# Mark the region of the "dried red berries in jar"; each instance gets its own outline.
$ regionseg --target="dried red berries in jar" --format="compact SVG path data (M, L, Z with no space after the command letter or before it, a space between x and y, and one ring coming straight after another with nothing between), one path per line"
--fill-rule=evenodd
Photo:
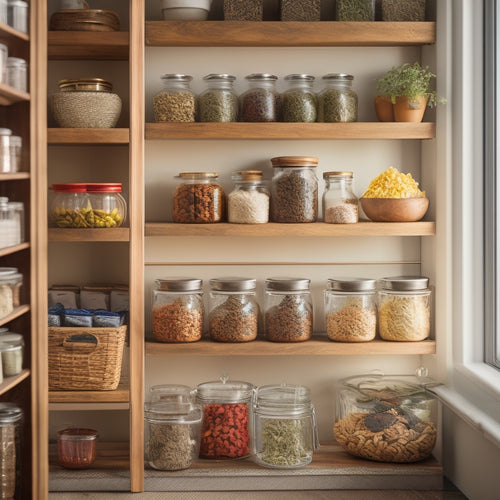
M96 430L84 428L69 428L58 431L57 435L58 441L58 452L59 464L65 468L74 469L84 469L89 467L94 463L96 456L96 441L98 434Z

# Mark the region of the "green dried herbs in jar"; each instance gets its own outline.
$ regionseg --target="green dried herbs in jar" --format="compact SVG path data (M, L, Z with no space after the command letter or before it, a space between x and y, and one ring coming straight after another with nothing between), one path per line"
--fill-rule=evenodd
M281 21L302 21L309 22L320 21L321 9L321 0L280 0L280 15Z
M342 73L334 73L323 76L325 87L318 95L318 122L356 122L358 118L358 98L356 93L352 88L353 76Z
M426 4L425 0L380 0L380 13L382 21L397 22L418 22L425 21L425 16Z
M198 122L236 122L238 118L238 98L233 89L233 83L236 79L234 76L226 74L209 74L203 78L207 83L207 89L199 95L197 100L198 118Z
M312 89L313 83L316 77L306 74L291 74L284 77L288 85L288 89L283 92L282 97L283 122L295 122L312 123L316 121L317 115L317 99Z
M375 0L336 0L335 5L336 13L335 17L337 21L353 22L369 22L375 20Z
M263 21L263 10L264 0L223 0L223 8L224 20L243 21Z

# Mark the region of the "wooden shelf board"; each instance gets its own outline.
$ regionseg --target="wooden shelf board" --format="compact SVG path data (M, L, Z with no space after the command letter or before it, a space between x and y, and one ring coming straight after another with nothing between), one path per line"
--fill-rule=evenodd
M178 344L171 343L146 342L146 355L227 356L283 356L351 355L411 355L436 354L436 343L433 339L420 342L391 342L378 340L362 343L343 343L333 342L324 337L316 337L308 341L293 343L276 343L263 340L257 340L246 343L221 343L208 340L202 340L198 342Z
M25 33L21 32L2 22L0 22L0 40L6 40L11 39L24 41L25 42L29 42L29 35Z
M145 136L146 140L175 139L219 139L223 140L238 139L243 140L255 139L262 140L266 139L303 140L364 139L398 140L403 139L435 139L436 132L435 123L431 122L414 123L388 122L321 123L248 123L244 122L222 123L197 123L146 123Z
M129 228L112 228L108 229L102 228L91 228L83 229L71 228L67 229L57 228L48 228L48 241L71 242L128 242L130 238L130 232Z
M19 252L26 249L30 248L30 244L29 242L25 242L21 244L8 247L0 248L0 257L1 257Z
M283 47L306 46L312 47L333 46L400 46L434 44L436 40L436 22L430 22L283 22L207 21L146 21L146 46L201 46L224 47L244 46L255 47Z
M115 390L111 391L49 391L49 403L128 403L130 400L130 392L128 387L120 386Z
M4 325L25 314L30 311L30 306L28 305L21 305L13 310L10 314L1 318L0 319L0 326Z
M14 104L18 102L29 101L30 97L29 93L21 91L0 82L0 105L4 105L6 106Z
M151 222L145 224L145 236L240 236L255 237L259 236L267 237L302 236L309 237L313 236L324 237L378 236L431 236L436 234L436 222L419 221L421 222L399 223L360 222L355 224L329 224L322 222L298 224L280 224L276 223L256 224L232 224L228 223L202 224L159 223Z
M19 384L24 380L30 376L30 369L23 369L19 375L9 377L5 377L0 385L0 396L6 393L13 388Z
M74 31L48 31L48 56L49 60L128 60L129 56L129 32L96 32Z
M30 178L30 173L28 172L14 172L12 173L0 173L0 181L25 180Z
M48 144L73 145L83 144L87 145L92 144L98 145L103 144L107 145L112 144L129 144L129 128L107 128L103 129L79 128L48 128Z

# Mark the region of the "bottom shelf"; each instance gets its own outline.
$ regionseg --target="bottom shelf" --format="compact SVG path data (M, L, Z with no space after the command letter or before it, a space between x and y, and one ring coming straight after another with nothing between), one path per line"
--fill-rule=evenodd
M313 462L304 468L288 470L263 468L250 460L218 461L198 460L187 470L171 472L153 470L149 468L145 470L144 487L145 491L171 492L192 491L335 490L364 489L419 490L441 490L443 486L443 470L441 465L432 457L424 461L412 464L391 464L375 462L354 458L344 452L340 446L334 443L325 443L315 453ZM98 456L93 469L72 471L51 464L50 491L123 491L129 489L128 456L128 448L126 444L100 443L98 447ZM51 463L57 463L55 446L51 454Z

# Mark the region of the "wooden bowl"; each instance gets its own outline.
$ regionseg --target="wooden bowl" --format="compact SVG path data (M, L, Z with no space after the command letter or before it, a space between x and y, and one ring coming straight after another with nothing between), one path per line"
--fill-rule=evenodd
M368 218L376 222L413 222L421 220L427 211L429 204L429 199L422 197L420 198L403 198L399 199L389 198L360 198L361 206Z

